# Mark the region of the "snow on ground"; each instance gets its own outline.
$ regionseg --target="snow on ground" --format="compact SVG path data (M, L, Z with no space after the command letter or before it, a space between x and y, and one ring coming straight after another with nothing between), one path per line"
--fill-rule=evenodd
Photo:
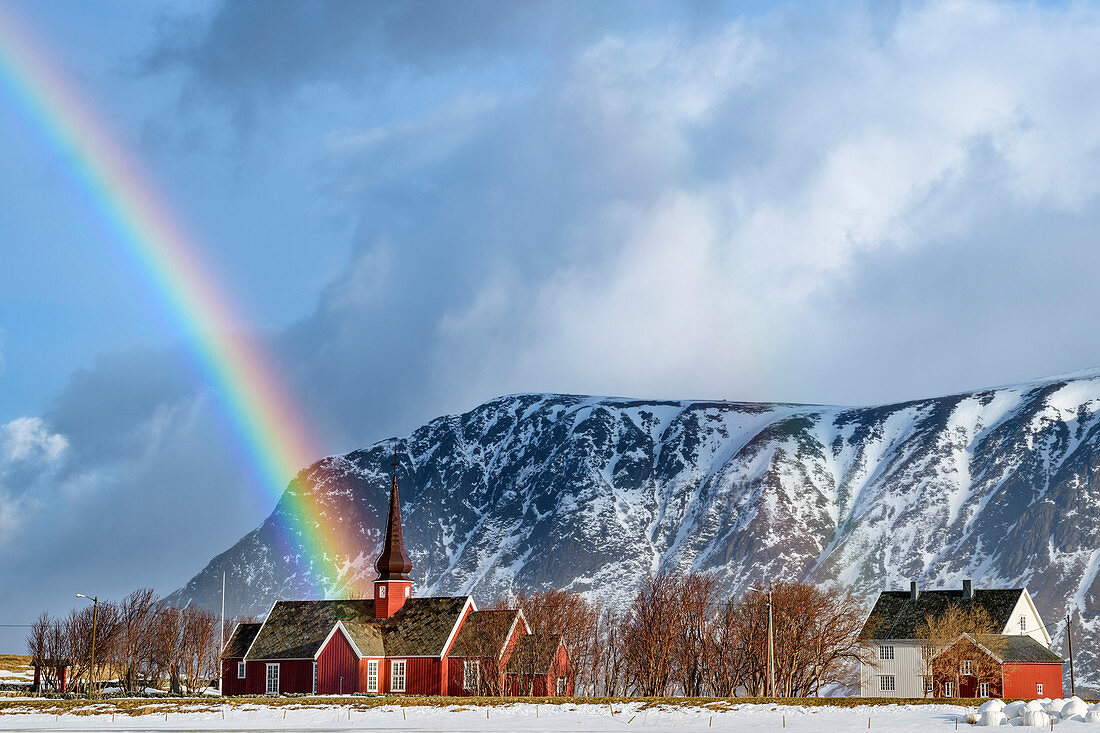
M372 730L461 732L470 731L622 731L632 729L660 732L685 731L772 731L816 733L869 730L892 731L954 730L956 725L966 725L966 716L974 709L948 705L883 705L850 707L753 704L736 705L719 713L701 707L673 706L643 710L643 703L615 704L613 716L608 705L539 705L520 703L504 706L386 706L370 709L357 709L353 706L306 706L220 705L216 703L187 711L144 715L135 717L122 714L81 715L21 714L9 708L0 714L0 730L232 731L251 730L317 731ZM1069 727L1085 730L1094 726L1074 723ZM151 701L151 710L161 703Z

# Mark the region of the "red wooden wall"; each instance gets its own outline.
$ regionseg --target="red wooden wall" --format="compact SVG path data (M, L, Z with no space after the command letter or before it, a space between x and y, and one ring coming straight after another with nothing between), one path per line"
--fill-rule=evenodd
M1061 698L1063 694L1062 669L1062 664L1039 664L1007 663L1003 666L1004 690L1004 696L1010 698L1034 699L1042 697L1054 699ZM1037 686L1040 682L1043 686L1043 691L1041 695L1037 693Z
M352 647L339 630L329 641L320 654L318 660L318 694L341 694L349 694L361 691L358 659Z
M240 680L237 676L237 663L239 659L222 660L222 670L225 695L266 694L266 661L248 661L246 668L246 679ZM312 660L286 660L280 662L280 692L291 693L308 693L312 691Z

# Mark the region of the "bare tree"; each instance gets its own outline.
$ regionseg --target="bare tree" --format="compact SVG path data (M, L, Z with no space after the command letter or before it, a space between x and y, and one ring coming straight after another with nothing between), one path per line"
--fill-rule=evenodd
M994 685L1000 683L1002 671L999 664L968 641L959 643L964 634L975 640L980 640L981 644L993 654L998 654L1003 648L1004 643L998 634L999 630L986 610L976 606L964 609L956 605L949 605L940 615L927 617L918 626L916 632L922 643L922 663L924 676L933 682L932 695L946 695L945 683L950 682L954 685L952 696L958 696L963 676L975 676L975 684L986 682Z
M67 659L71 662L70 673L70 686L74 688L82 682L90 679L91 666L92 662L91 656L93 628L94 611L92 607L84 606L78 609L72 609L68 615L62 623L62 631Z
M718 589L715 578L711 575L692 573L680 577L678 593L681 610L676 619L676 664L675 679L683 695L690 696L701 696L706 684L706 667L713 622L713 607L717 605Z
M218 648L218 620L212 612L193 606L187 606L181 613L180 657L183 679L189 693L201 692L218 673L220 652Z
M684 609L678 597L682 587L682 575L670 573L660 573L649 580L636 595L634 601L625 614L621 630L621 647L627 688L637 694L649 697L668 695L675 678L678 655L678 633Z
M145 588L133 592L124 598L118 605L118 615L116 641L113 647L112 662L119 675L120 685L128 692L137 691L149 681L153 643L154 624L158 605L158 597L153 589Z
M26 638L27 650L33 664L40 668L40 688L35 692L41 692L47 688L48 679L46 677L48 671L47 664L49 659L48 642L52 620L47 612L43 612L34 621Z

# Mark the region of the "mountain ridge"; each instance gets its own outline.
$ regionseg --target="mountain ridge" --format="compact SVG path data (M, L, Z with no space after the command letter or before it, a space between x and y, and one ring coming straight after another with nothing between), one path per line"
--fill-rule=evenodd
M323 567L296 547L281 547L277 529L287 508L286 494L270 517L169 597L172 602L216 606L223 569L231 576L226 608L262 614L276 598L302 595L318 577L331 595L369 581L382 530L394 440L398 447L402 508L417 594L476 592L481 599L517 588L564 587L626 604L640 579L657 570L676 568L712 572L731 594L766 579L798 579L847 585L871 599L878 590L907 587L908 580L951 588L970 576L978 587L1029 586L1047 623L1072 612L1075 634L1095 635L1100 619L1094 608L1100 573L1100 369L1002 386L868 407L710 400L663 400L532 393L500 396L461 414L440 416L403 436L320 460L302 471L286 492L313 491L315 501L339 514L336 529L361 540L361 552ZM1093 682L1095 660L1087 649L1077 659L1087 681Z

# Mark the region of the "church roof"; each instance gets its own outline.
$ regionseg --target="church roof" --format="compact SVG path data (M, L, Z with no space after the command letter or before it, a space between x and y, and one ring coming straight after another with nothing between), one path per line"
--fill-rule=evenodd
M222 658L243 658L259 631L261 623L238 623L231 634L222 652Z
M508 662L507 667L508 672L523 674L548 674L552 663L562 642L561 635L531 634L522 636L517 642L516 647Z
M437 597L433 598L409 598L394 615L384 619L374 617L374 600L281 601L276 603L256 635L247 653L247 660L312 659L316 657L338 622L342 624L349 638L364 656L441 656L448 640L461 618L468 597Z
M471 612L462 626L450 652L450 656L469 657L488 657L492 654L499 656L502 652L510 631L520 615L519 610L484 610Z
M396 473L397 465L397 448L395 443L393 465L393 478L392 482L386 533L382 549L375 566L378 573L378 580L409 580L409 573L412 567L410 558L404 548L401 515Z

